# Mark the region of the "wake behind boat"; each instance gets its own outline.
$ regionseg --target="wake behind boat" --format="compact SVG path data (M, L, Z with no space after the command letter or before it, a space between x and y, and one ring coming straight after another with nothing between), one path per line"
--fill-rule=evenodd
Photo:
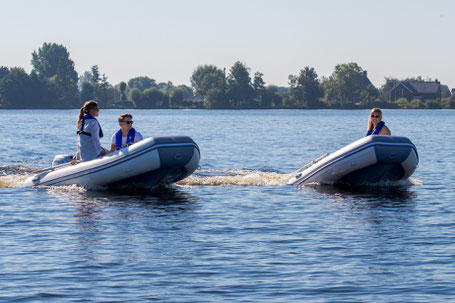
M148 187L163 184L173 183L185 178L194 172L199 165L200 153L198 146L191 138L184 136L171 136L167 137L160 137L148 138L101 158L73 165L69 163L58 165L42 171L26 180L23 186L56 186L77 184L86 187L96 187L121 185L144 186Z
M413 174L419 162L417 150L414 144L407 137L393 136L383 136L376 135L365 137L346 146L331 154L327 154L313 161L295 172L288 184L299 185L314 183L328 184L339 183L355 185L368 184L406 179Z

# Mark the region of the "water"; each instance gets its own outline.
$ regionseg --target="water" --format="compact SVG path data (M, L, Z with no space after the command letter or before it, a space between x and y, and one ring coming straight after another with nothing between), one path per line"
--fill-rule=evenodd
M296 187L287 185L290 173L326 152L332 152L364 135L369 111L317 110L258 110L236 111L174 110L133 110L135 126L145 137L165 135L189 135L199 144L202 156L199 170L191 177L170 188L157 191L125 192L92 191L76 186L48 188L22 188L21 183L35 169L50 166L53 155L74 153L76 139L74 125L77 110L14 111L1 110L3 143L0 148L0 300L16 302L52 301L57 302L142 302L146 301L181 302L445 302L455 299L455 282L454 189L455 173L452 124L455 114L453 110L384 110L384 118L392 133L409 137L419 149L420 165L410 180L389 186L346 188L327 186ZM102 144L108 148L110 136L118 127L116 117L124 110L101 110L99 119L106 135Z

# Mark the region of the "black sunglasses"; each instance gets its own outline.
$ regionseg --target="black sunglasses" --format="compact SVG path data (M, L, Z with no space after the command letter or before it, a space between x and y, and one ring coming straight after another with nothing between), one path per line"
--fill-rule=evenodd
M120 121L123 122L127 124L133 124L133 121L122 121L124 120Z
M371 118L378 118L381 116L377 115L371 115Z

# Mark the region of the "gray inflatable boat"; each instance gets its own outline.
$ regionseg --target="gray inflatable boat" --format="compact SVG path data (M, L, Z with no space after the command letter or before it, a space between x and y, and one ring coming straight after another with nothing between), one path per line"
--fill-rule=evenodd
M355 185L374 184L380 182L394 181L408 178L413 174L419 163L419 159L416 147L408 138L397 136L385 136L373 135L358 140L346 146L331 154L324 155L319 158L314 160L300 169L294 172L289 184L300 185L312 183L331 184L338 183Z
M127 186L147 187L177 182L187 177L197 169L200 158L200 152L198 146L191 138L184 136L171 136L167 137L154 137L145 139L139 142L97 159L72 165L68 163L58 165L39 171L24 182L24 186L56 186L77 184L88 187L110 186L108 187Z

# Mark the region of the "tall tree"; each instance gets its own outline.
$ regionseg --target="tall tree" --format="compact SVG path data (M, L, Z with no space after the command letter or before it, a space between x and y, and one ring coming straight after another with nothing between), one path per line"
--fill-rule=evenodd
M127 85L123 80L122 83L121 81L119 85L120 95L120 100L122 101L126 101L127 99L125 93L127 86Z
M5 76L8 74L9 70L7 67L1 66L0 67L0 80Z
M227 108L230 106L229 105L226 101L226 95L222 90L221 88L210 88L205 94L204 102L204 106L207 108L212 109L220 109Z
M74 63L70 58L69 53L64 46L53 43L44 43L42 47L37 51L39 52L33 51L31 61L33 68L32 72L36 73L38 77L48 80L50 95L54 97L48 106L61 108L62 107L77 106L76 100L78 76L74 68Z
M289 78L290 91L289 93L294 102L294 104L300 107L311 108L317 107L319 103L319 98L323 97L323 91L319 82L317 72L312 68L307 66L301 69L298 76L290 75Z
M184 92L183 88L179 87L174 87L176 88L173 88L169 96L169 100L171 108L172 107L177 107L183 105L184 97Z
M263 79L263 74L259 72L257 72L254 74L253 83L253 87L255 102L259 105L263 107L263 103L261 100L263 93L265 89L265 82Z
M218 89L217 98L225 94L226 86L225 72L213 65L203 65L198 67L193 73L190 80L193 88L195 91L196 95L204 99L210 89Z
M95 99L95 95L94 88L93 84L90 82L83 82L80 92L80 98L82 102L84 102L90 100Z
M167 107L168 104L164 104L165 102L165 95L162 91L157 88L150 88L143 91L143 102L142 107L147 108L158 108Z
M0 81L0 108L36 108L36 99L39 98L34 90L34 85L30 76L21 68L11 68L8 73Z
M231 101L232 105L236 108L251 107L255 107L254 97L255 93L251 82L251 78L249 72L249 68L244 64L238 61L231 67L227 83L228 96Z
M129 94L130 98L134 103L137 108L143 108L144 106L144 98L142 92L137 88L133 88L130 92Z
M70 73L69 76L74 79L77 79L77 74L74 68L74 62L70 58L69 52L67 50L63 45L59 45L54 43L44 43L42 47L36 52L35 50L32 54L32 58L31 63L35 72L40 76L48 79L52 77L57 74L57 70L61 64L66 64L69 68L68 72Z
M340 64L336 66L334 71L329 78L324 87L327 100L335 100L340 102L343 104L354 102L356 98L360 98L363 89L365 89L370 83L365 83L365 74L363 69L355 63L352 62L347 64Z
M155 88L158 86L157 85L154 79L152 79L146 76L139 76L141 77L136 77L129 80L128 81L128 89L132 89L136 88L140 90L142 92L146 89L151 88Z
M98 86L101 80L99 69L98 65L95 65L91 67L91 76L90 80L95 87Z
M271 85L269 85L261 92L260 105L263 108L277 108L281 106L282 104L282 97L278 90L277 86Z

